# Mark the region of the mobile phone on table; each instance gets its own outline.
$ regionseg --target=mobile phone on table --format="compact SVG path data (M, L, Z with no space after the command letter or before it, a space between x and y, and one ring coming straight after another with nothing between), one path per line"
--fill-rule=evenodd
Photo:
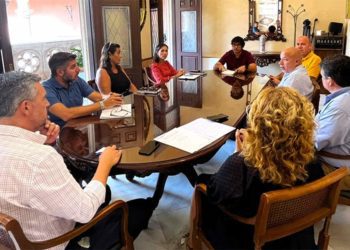
M139 153L141 155L150 155L159 147L160 143L156 141L149 141L149 142L144 145L144 146L140 148Z

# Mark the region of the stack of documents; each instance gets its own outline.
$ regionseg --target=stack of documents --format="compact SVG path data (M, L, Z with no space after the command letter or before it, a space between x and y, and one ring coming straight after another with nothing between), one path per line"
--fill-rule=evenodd
M142 95L159 95L157 94L161 92L161 89L153 86L149 86L151 87L141 87L141 88L137 90L137 94Z
M225 70L221 72L222 75L233 76L235 73L235 71L231 70Z
M194 80L196 79L201 75L197 74L191 74L187 73L183 75L178 78L178 79L183 80Z
M106 109L101 112L100 119L112 119L127 118L132 116L132 105L130 104L123 104L123 105L107 109Z
M203 148L225 135L234 130L234 127L219 123L208 120L209 119L199 118L189 123L177 128L175 128L153 139L160 142L174 147L180 149L189 153L193 153Z

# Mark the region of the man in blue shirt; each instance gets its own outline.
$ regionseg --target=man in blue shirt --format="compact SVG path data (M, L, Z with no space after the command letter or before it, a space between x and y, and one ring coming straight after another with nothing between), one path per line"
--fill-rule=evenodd
M316 117L316 121L318 125L316 136L316 147L318 151L324 151L339 155L350 156L350 73L350 57L342 55L338 55L326 58L321 64L322 85L331 93L326 98L325 104ZM333 159L326 157L322 157L327 163L335 167L346 166L350 167L350 159Z
M78 75L80 71L76 61L76 55L66 52L59 52L51 56L49 61L49 65L51 72L51 78L42 83L47 93L47 98L50 104L49 110L50 120L54 122L62 127L68 120L78 117L84 116L100 110L122 104L122 98L119 94L111 93L107 99L103 100L102 96L99 92L95 91L82 79ZM84 96L95 103L86 106L82 106Z
M281 81L276 77L270 77L271 81L276 85L280 86L291 87L297 90L301 94L311 100L313 92L313 86L310 78L307 73L306 69L302 65L302 54L297 48L291 47L282 51L280 57L281 59L279 63L281 69L284 73Z

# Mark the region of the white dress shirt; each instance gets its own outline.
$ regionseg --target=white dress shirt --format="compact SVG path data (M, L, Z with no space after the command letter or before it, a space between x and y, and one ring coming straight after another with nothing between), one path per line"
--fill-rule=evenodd
M312 84L311 80L307 73L306 69L301 65L298 65L292 72L284 74L282 79L279 85L277 86L281 87L283 86L287 87L291 87L297 90L301 94L306 97L310 100L312 99L313 89L314 88Z
M11 216L18 220L26 236L31 240L47 240L61 235L74 228L76 222L85 223L91 220L99 207L104 202L105 196L105 187L100 181L91 181L83 190L69 172L61 156L50 146L43 145L47 137L18 127L12 126L0 125L0 208L2 212ZM63 249L68 242L67 243L51 249Z

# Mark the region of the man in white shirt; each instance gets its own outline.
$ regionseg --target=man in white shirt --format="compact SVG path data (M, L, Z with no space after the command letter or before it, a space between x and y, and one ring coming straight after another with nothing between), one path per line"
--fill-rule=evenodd
M297 48L291 47L282 51L280 57L281 59L279 63L281 69L284 73L283 77L281 81L276 77L270 77L271 81L276 85L281 86L291 87L299 91L299 93L305 96L311 101L313 90L313 86L310 78L307 73L306 69L302 65L302 54Z
M47 120L47 110L49 103L46 98L46 92L39 82L40 78L35 75L22 72L10 72L0 75L0 162L0 202L1 212L8 214L18 220L28 238L35 241L45 240L59 236L71 230L75 227L76 222L85 223L91 220L100 206L105 201L106 182L111 168L120 161L121 153L115 146L108 147L101 155L99 163L92 181L82 190L67 169L62 158L53 147L45 145L54 142L59 132L59 126ZM91 249L107 248L118 242L120 233L120 211L118 211L102 224L96 226L100 229L87 234L90 238ZM129 228L135 238L142 229L147 227L148 220L152 213L152 207L149 200L134 200L141 207L143 213L129 214L129 220L135 217L138 221L137 229L133 228L134 221ZM64 249L68 242L67 242L53 249ZM146 215L143 211L149 209Z

